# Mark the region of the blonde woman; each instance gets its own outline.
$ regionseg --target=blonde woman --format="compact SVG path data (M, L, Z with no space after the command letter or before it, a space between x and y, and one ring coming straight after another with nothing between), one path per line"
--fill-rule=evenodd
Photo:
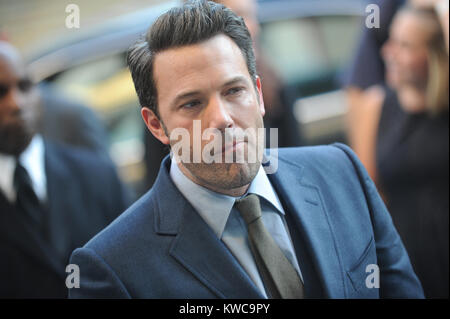
M437 298L448 298L449 202L448 196L449 180L449 169L448 60L447 31L445 35L436 11L420 6L408 6L403 8L396 14L390 29L389 39L382 48L382 54L386 67L386 88L374 87L366 92L360 111L364 113L356 131L359 135L355 139L360 141L355 149L382 192L397 228L404 242L416 272L423 285L426 297Z

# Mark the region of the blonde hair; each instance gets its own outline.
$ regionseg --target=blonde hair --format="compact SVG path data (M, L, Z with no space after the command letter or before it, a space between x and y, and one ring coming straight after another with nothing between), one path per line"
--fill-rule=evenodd
M449 109L449 55L445 43L443 31L438 16L435 11L431 9L416 8L409 6L401 10L411 13L427 22L431 31L431 34L427 44L428 54L428 78L426 90L426 109L432 114L438 114Z

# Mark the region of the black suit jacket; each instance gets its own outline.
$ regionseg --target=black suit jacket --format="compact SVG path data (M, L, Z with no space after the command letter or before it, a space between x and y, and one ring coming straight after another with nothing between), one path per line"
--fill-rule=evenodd
M45 167L47 179L47 203L45 209L45 231L39 231L30 225L20 212L16 211L0 190L0 298L63 298L67 296L67 289L65 285L65 270L71 251L86 242L122 212L128 205L128 194L120 183L112 162L91 152L55 144L45 141Z

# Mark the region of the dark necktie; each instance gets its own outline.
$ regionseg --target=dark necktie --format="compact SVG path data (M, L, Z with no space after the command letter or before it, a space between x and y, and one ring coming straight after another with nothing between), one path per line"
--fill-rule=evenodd
M17 196L16 199L16 206L17 210L23 213L34 224L41 227L42 213L42 207L37 196L34 191L32 186L32 182L29 175L26 170L21 164L17 163L16 168L14 174L14 181L13 181Z
M235 206L241 214L247 225L248 230L250 247L268 294L270 298L299 299L304 297L303 284L297 272L291 263L286 257L267 230L262 221L260 204L258 196L254 194L250 194L244 198L236 201Z

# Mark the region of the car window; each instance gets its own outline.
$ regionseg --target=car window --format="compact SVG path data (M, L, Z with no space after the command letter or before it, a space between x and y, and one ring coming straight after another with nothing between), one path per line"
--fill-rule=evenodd
M269 22L262 25L261 39L261 47L286 84L290 85L298 83L304 83L321 75L330 76L329 73L333 73L342 68L349 59L356 45L360 28L361 18L353 16L320 16ZM328 89L323 87L324 91Z

